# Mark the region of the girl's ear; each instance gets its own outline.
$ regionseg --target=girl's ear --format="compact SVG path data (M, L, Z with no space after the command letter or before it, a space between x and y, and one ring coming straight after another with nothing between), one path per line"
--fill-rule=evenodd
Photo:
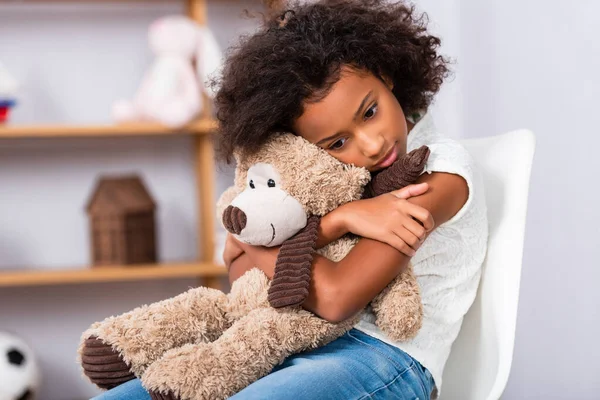
M214 87L210 84L209 79L216 74L220 74L223 63L223 56L219 46L211 30L205 26L199 26L198 28L196 56L196 67L199 83L206 92L208 96L212 99L216 91Z
M392 79L384 75L382 78L384 82L391 92L392 89L393 91L394 85Z
M383 83L387 86L389 90L393 90L394 84L393 79L385 74L378 72L375 76L383 81Z

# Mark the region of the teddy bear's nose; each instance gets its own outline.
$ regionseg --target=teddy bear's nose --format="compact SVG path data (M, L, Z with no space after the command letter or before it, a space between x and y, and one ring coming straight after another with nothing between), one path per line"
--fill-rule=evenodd
M225 210L223 214L223 224L226 229L231 233L239 235L245 227L247 222L247 218L245 213L240 209L236 207L229 205Z

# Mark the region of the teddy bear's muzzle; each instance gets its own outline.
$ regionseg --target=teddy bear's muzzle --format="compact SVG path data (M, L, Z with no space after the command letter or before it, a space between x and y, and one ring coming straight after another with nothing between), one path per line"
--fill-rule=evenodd
M223 214L223 224L227 231L234 234L239 235L245 227L247 222L247 216L242 210L237 207L229 205L225 210Z

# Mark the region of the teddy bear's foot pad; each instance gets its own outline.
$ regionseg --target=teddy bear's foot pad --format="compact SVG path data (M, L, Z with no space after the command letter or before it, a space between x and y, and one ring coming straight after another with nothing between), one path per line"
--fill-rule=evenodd
M121 355L110 346L94 336L85 340L81 356L82 366L85 374L94 384L103 389L111 389L135 378L134 374L130 371L130 367L125 363Z
M150 396L152 400L179 400L179 397L177 397L173 394L170 392L166 394L162 394L157 392L149 392Z

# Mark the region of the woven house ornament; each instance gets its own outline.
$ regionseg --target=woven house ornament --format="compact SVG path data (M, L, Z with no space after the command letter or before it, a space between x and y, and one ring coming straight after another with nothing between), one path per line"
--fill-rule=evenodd
M156 228L155 217L156 205L140 176L124 176L122 177L100 177L86 208L90 223L92 263L97 266L104 265L123 265L156 263L157 259L156 242Z

